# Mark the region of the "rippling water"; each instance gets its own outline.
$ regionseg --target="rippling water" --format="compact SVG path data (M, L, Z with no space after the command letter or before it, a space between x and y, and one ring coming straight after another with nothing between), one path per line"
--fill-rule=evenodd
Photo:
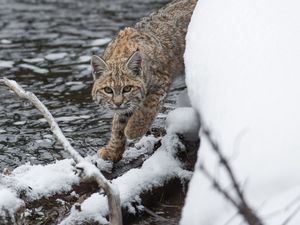
M84 0L1 0L0 7L0 75L16 80L27 90L34 92L49 109L57 120L64 133L74 146L83 156L95 153L97 149L108 141L110 134L111 113L102 110L93 103L90 94L92 83L89 66L89 59L92 54L101 54L105 46L121 27L133 25L139 19L164 4L169 0ZM7 166L12 168L29 161L33 163L48 163L68 156L56 142L45 121L36 109L26 101L19 98L12 93L8 91L6 87L0 86L0 170ZM184 86L180 83L171 93L165 104L164 111L173 107L176 93ZM160 118L163 119L164 115L160 113Z

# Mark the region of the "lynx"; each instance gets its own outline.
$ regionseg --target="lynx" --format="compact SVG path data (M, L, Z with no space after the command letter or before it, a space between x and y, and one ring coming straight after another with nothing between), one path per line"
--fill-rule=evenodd
M184 70L183 55L185 48L185 39L187 28L197 0L175 0L156 12L144 18L133 27L128 27L120 31L113 41L111 41L107 47L102 58L96 55L92 56L91 63L94 82L92 90L92 97L100 106L108 108L114 112L112 127L111 139L107 145L99 150L100 158L107 159L116 162L120 160L125 149L126 139L134 139L142 136L147 132L158 112L174 78L179 74L182 74Z

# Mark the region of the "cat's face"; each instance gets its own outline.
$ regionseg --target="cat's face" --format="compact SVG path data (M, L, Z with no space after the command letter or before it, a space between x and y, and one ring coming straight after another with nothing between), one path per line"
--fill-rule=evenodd
M93 56L91 61L93 77L94 77L94 83L92 91L92 97L100 106L108 108L113 111L119 113L132 113L145 97L146 90L145 89L145 84L142 77L141 62L141 58L139 52L135 52L128 60L124 65L108 65L104 60L97 56Z

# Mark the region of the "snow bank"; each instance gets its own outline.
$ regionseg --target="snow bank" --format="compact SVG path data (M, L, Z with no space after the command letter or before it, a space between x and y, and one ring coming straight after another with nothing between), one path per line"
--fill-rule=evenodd
M254 209L258 209L260 217L268 224L277 225L289 217L299 207L300 185L300 150L300 140L299 136L300 120L300 90L299 86L300 80L300 25L300 2L295 0L282 1L278 0L242 0L238 1L204 0L198 2L188 31L185 58L188 90L192 106L201 114L201 120L210 130L215 140L219 143L220 147L229 160L239 179L247 198ZM199 164L205 165L209 172L218 178L223 187L228 187L230 181L219 166L219 161L214 154L208 141L202 136L201 149L183 212L181 224L185 225L202 224L240 224L241 220L236 214L236 210L217 192L213 189L211 184L199 170ZM299 213L290 220L289 224L300 224L300 218Z

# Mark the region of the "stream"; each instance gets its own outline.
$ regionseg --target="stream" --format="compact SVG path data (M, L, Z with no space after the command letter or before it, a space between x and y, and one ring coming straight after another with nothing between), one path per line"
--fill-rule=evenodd
M100 108L91 100L92 77L89 64L90 56L94 54L101 55L106 45L121 28L132 25L142 17L164 4L166 0L152 0L148 1L134 0L119 0L111 2L110 0L87 0L83 1L63 0L1 0L0 13L0 75L17 81L26 90L32 91L46 105L58 122L66 136L70 139L71 143L83 155L95 153L99 147L105 145L109 138L112 114ZM36 109L26 101L17 97L1 85L0 90L0 169L7 167L13 168L26 162L37 163L47 163L67 157L61 147L57 145L45 121Z

